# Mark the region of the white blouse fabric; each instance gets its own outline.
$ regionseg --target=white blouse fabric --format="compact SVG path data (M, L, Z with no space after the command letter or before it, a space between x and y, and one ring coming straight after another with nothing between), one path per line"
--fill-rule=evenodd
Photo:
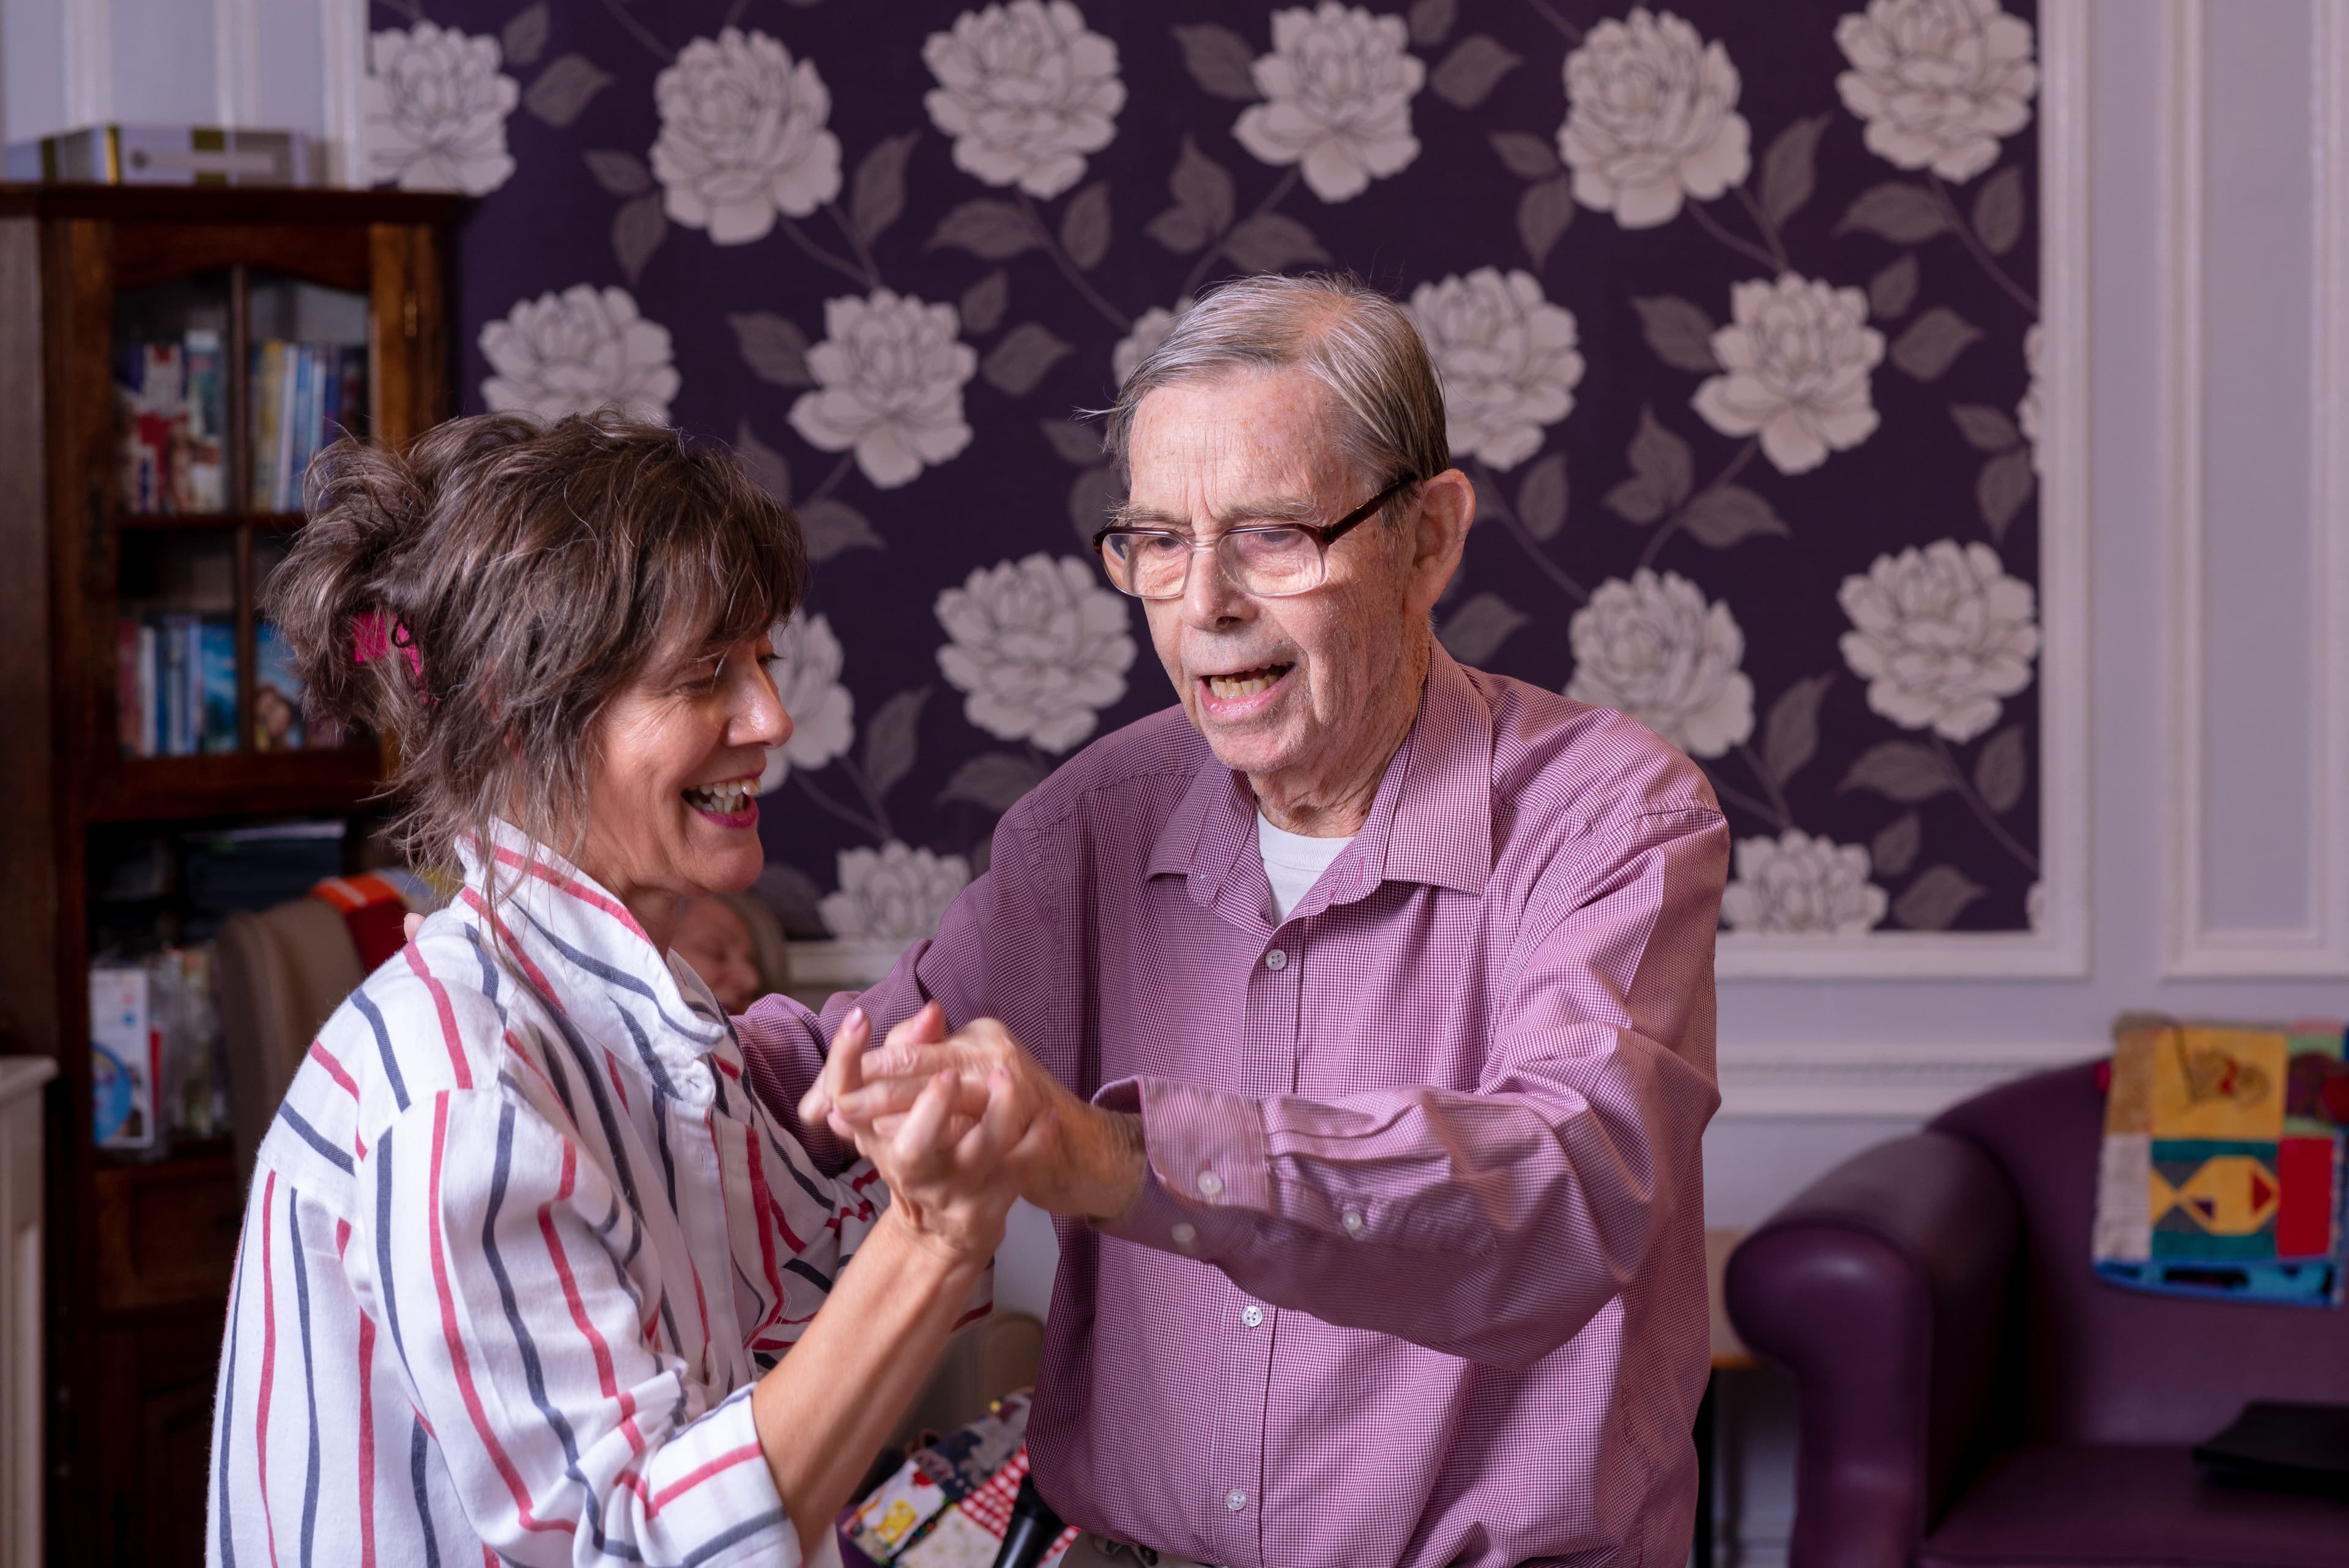
M658 953L620 902L574 869L502 829L492 856L504 895L492 913L485 866L471 855L460 896L337 1009L307 1055L258 1154L242 1237L216 1399L208 1561L221 1568L277 1564L797 1564L802 1560L751 1424L750 1387L812 1317L887 1195L867 1163L827 1178L746 1088L733 1029L691 970Z

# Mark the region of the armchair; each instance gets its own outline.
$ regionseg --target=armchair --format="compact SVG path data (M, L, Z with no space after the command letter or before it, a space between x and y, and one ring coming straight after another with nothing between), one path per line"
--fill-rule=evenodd
M1800 1402L1796 1510L1789 1556L1794 1568L1960 1568L1964 1565L2163 1564L2165 1568L2309 1568L2349 1563L2349 1500L2236 1489L2199 1479L2189 1450L2256 1398L2349 1403L2349 1312L2191 1300L2127 1291L2096 1278L2087 1262L2104 1103L2092 1062L2017 1080L1953 1108L1920 1132L1867 1150L1816 1182L1751 1234L1728 1264L1724 1304L1746 1345L1793 1372Z

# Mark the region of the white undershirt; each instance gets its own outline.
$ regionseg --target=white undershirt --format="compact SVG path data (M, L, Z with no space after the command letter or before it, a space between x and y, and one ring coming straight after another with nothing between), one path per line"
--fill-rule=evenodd
M1275 923L1281 923L1351 841L1353 838L1320 838L1294 834L1277 828L1259 812L1257 821L1258 847L1273 894Z

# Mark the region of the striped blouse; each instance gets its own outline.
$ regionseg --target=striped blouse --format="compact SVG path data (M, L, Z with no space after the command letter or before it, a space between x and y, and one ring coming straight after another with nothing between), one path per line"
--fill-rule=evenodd
M207 1557L214 1566L343 1565L799 1563L801 1554L752 1426L749 1392L763 1368L795 1341L887 1196L868 1164L826 1177L741 1084L741 1054L720 1009L681 961L663 959L623 905L586 878L502 829L495 856L510 892L492 911L475 857L459 898L347 999L314 1043L260 1149L246 1208L217 1391Z

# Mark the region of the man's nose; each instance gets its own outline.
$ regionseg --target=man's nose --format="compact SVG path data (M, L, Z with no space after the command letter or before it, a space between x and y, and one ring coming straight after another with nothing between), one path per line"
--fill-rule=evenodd
M1202 628L1211 628L1246 618L1254 602L1230 579L1218 549L1194 549L1183 598L1185 620Z

